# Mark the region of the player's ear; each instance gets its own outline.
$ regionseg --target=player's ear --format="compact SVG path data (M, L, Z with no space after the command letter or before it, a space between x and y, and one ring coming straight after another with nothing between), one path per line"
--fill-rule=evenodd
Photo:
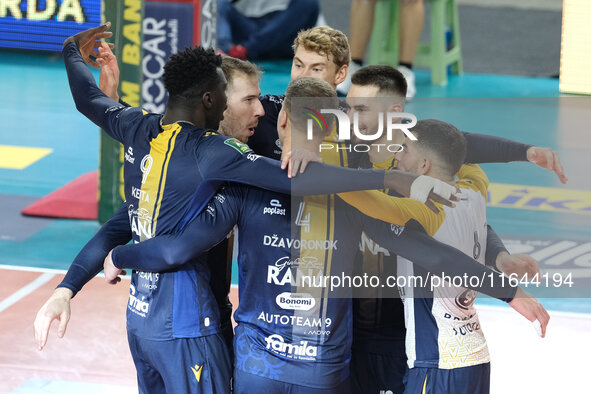
M206 91L202 96L202 103L205 109L209 110L213 108L214 107L215 99L215 94L214 92Z
M347 75L348 69L348 65L344 64L346 65L343 65L338 69L334 79L334 84L337 85L338 85L344 81Z
M388 108L388 112L392 112L399 113L403 112L404 110L403 106L399 103L395 103L397 104L393 104Z
M420 175L426 175L430 171L432 167L432 163L430 159L426 158L424 158L420 160L418 171Z
M285 129L287 127L288 119L288 115L286 111L282 108L279 113L278 118L277 124L281 129Z

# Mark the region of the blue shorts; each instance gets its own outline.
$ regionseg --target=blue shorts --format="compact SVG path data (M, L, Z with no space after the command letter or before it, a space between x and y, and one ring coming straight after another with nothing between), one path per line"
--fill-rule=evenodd
M236 368L234 370L234 394L251 394L255 393L260 394L350 394L350 383L348 378L336 387L328 389L315 388L302 385L298 385L274 380L249 373L243 371ZM305 383L305 376L302 376L302 382Z
M404 385L403 381L407 368L407 358L404 352L404 342L402 342L402 352L394 352L391 354L386 354L374 353L353 349L350 367L350 377L352 388L352 393L359 394L363 393L372 394L386 393L391 394L402 394L404 391Z
M221 334L217 334L196 338L173 339L168 341L155 341L144 339L128 333L128 340L131 352L137 372L139 394L178 393L207 394L214 393L230 394L231 380L231 362L227 346Z
M490 390L490 363L486 363L468 367L449 369L427 368L417 367L409 369L407 375L405 376L406 384L405 394L447 394L451 393L456 394L489 394Z

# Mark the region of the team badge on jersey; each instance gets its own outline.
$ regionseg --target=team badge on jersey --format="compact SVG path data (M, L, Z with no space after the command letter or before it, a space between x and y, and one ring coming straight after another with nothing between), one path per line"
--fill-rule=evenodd
M229 138L224 141L224 145L225 144L235 149L242 154L244 154L253 150L247 145L234 138Z

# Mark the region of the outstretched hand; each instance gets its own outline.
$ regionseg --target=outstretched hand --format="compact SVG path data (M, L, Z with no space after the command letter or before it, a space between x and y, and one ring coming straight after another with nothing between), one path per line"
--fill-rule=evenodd
M59 339L64 337L70 317L70 301L73 296L73 292L66 288L57 288L47 301L40 309L37 314L34 323L34 332L38 350L42 350L47 341L49 331L53 320L59 320L58 335Z
M527 151L527 160L541 167L556 173L559 179L563 184L567 183L568 179L566 176L558 154L550 148L544 148L532 146Z
M75 35L70 37L64 42L64 46L70 42L74 42L78 48L84 61L93 67L99 69L99 64L90 57L98 58L102 57L98 49L101 45L102 39L111 37L113 33L109 31L111 24L110 22L106 22L105 24L80 32ZM113 49L113 44L107 44Z

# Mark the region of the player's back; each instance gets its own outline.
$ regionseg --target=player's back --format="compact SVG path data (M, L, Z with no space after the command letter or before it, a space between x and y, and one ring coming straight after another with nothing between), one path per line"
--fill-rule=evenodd
M248 373L293 384L302 384L302 373L307 374L306 385L318 388L332 388L347 378L351 344L351 288L330 290L330 279L326 283L323 278L352 272L352 257L358 244L359 230L355 230L356 214L342 201L333 195L298 198L254 188L242 187L245 192L240 210L239 229L239 289L241 301L234 317L238 324L235 331L235 345L236 367Z

